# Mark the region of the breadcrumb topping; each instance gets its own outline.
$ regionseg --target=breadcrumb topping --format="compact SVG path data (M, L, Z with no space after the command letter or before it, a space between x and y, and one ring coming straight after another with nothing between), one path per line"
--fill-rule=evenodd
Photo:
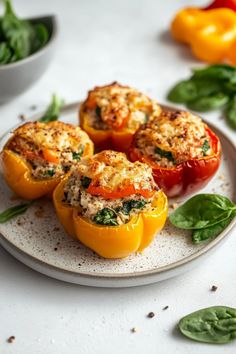
M135 137L135 147L144 155L148 157L163 167L172 167L190 159L194 159L212 155L213 151L211 144L211 140L206 129L206 126L199 117L191 113L184 111L179 111L171 112L163 111L159 117L151 121L144 126L140 128Z

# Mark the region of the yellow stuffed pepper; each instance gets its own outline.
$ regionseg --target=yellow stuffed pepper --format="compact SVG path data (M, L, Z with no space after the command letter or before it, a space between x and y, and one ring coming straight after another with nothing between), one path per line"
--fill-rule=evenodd
M83 158L70 175L64 178L54 191L53 199L58 218L69 235L78 240L104 258L123 258L136 251L141 251L151 243L157 232L163 228L167 215L167 199L165 195L156 185L152 176L152 170L146 164L139 162L132 163L127 160L125 154L109 150L105 150L91 157Z
M2 150L0 158L3 175L10 188L18 195L24 199L33 200L52 193L57 184L61 181L62 177L70 170L71 166L76 164L80 160L81 156L87 156L93 154L93 144L85 132L78 127L58 121L46 123L36 122L28 122L16 129L11 137Z
M134 89L127 86L123 86L115 82L109 85L98 87L88 93L88 97L81 106L80 111L80 125L88 134L98 149L113 149L119 151L126 152L130 146L134 134L141 124L146 122L154 116L160 115L161 108L155 100L151 100L150 98Z

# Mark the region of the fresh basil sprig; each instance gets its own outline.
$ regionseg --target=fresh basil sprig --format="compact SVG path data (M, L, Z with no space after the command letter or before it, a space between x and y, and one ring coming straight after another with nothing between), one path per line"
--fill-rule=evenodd
M16 216L21 214L25 213L28 208L32 205L33 201L31 201L12 207L11 207L0 213L0 223L4 223Z
M61 110L64 104L64 100L59 98L57 95L53 94L52 97L51 101L46 111L43 116L39 119L39 121L45 123L58 120L60 115Z
M228 123L232 128L236 130L236 67L224 64L220 65L213 65L202 68L193 69L191 77L187 80L180 81L169 91L167 98L172 102L185 104L190 109L200 112L205 112L218 109L223 109Z
M236 309L224 306L214 306L197 311L190 314L182 318L179 323L179 328L182 334L187 337L193 340L206 343L219 344L224 344L236 339Z
M236 214L236 204L224 196L216 194L198 194L190 199L170 214L169 218L171 223L175 226L179 228L193 230L192 237L193 243L199 243L216 237L230 222Z
M13 10L11 0L5 0L5 10L4 14L0 19L0 65L12 63L25 58L37 51L41 48L47 43L49 36L48 31L44 24L39 23L35 25L28 21L20 19L17 17Z

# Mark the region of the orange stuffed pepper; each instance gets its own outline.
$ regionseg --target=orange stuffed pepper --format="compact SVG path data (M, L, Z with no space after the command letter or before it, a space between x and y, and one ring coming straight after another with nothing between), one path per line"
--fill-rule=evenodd
M104 258L123 258L136 251L141 251L151 243L157 232L161 230L164 225L167 215L167 199L165 195L157 186L152 176L152 171L147 165L140 162L131 163L127 159L125 154L109 150L105 150L91 157L83 158L70 175L65 177L56 188L53 194L54 205L59 219L69 235L78 240Z
M221 145L219 139L207 125L197 116L185 111L178 111L174 112L162 112L161 116L157 119L140 128L135 135L132 146L129 152L129 156L132 162L138 160L146 163L152 168L154 178L158 184L169 197L173 197L186 194L190 194L204 187L214 175L219 167L221 155Z
M155 100L151 100L150 98L134 89L127 86L123 86L115 82L109 85L100 87L95 87L95 89L89 92L87 98L80 108L80 125L88 134L98 149L113 149L119 151L126 152L130 145L134 134L141 124L154 117L159 115L161 110L159 105Z
M52 193L54 189L61 179L70 169L74 165L79 161L82 156L87 156L93 154L93 144L85 132L78 127L61 122L48 122L50 123L32 122L26 123L13 131L13 135L6 144L3 149L0 160L4 178L10 187L16 194L25 199L32 200Z

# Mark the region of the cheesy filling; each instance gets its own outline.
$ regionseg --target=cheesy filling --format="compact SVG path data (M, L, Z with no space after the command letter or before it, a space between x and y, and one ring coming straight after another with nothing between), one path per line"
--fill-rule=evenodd
M178 112L164 112L157 118L148 123L136 133L135 142L135 148L137 148L142 155L146 156L159 165L166 168L172 167L190 159L196 159L212 155L214 152L211 143L211 139L206 130L206 126L199 117L191 113L185 111L181 112L177 111Z
M113 84L101 87L97 87L93 90L89 92L88 97L84 104L82 109L87 113L89 121L89 125L96 129L100 130L121 129L126 128L135 131L141 124L145 123L150 119L159 115L161 110L160 107L156 101L141 93L134 89L127 86L122 86L117 83L113 83Z
M63 202L69 205L77 208L79 213L84 217L97 224L112 226L124 224L128 222L132 216L138 213L153 209L152 204L156 192L149 198L145 198L139 193L132 194L123 198L110 199L97 195L91 195L88 190L89 186L96 180L96 185L114 190L120 189L124 188L127 184L137 183L138 188L153 191L158 189L153 179L151 169L145 164L139 162L131 163L127 160L124 154L111 151L104 151L90 158L83 158L68 179L64 187L64 197ZM133 166L133 169L128 167Z
M21 126L14 131L14 136L7 145L7 148L24 158L31 167L31 173L34 178L38 180L46 179L54 177L58 177L64 174L70 170L70 168L78 162L83 154L87 144L92 144L86 133L79 128L72 125L61 122L52 122L46 123L34 122L30 122Z

